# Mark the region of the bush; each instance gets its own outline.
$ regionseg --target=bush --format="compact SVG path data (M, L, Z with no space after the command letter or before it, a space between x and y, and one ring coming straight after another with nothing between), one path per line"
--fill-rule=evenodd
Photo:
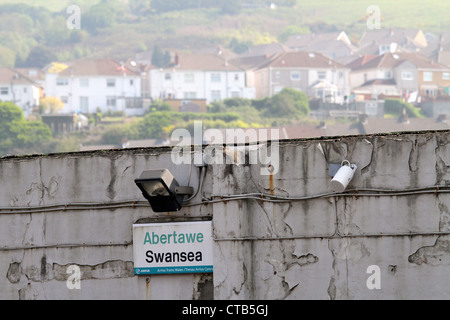
M421 113L419 109L415 107L411 104L403 101L399 99L386 99L385 102L384 108L385 114L389 114L395 116L400 116L402 113L404 108L405 109L408 116L408 117L415 118L422 118L424 117Z

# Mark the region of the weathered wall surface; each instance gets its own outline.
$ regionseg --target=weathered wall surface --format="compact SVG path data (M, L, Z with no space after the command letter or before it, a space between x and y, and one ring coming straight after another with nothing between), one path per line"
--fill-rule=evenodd
M421 133L284 141L279 144L280 163L278 172L273 175L260 175L261 164L215 164L208 167L203 189L206 198L216 200L210 204L189 206L176 213L153 213L149 206L135 205L132 200L144 200L133 181L144 169L168 168L183 186L188 183L190 165L173 165L169 148L111 151L0 159L0 180L2 184L0 195L0 299L195 299L208 298L223 299L450 299L450 200L445 188L450 185L450 149L449 132L425 132ZM201 275L177 275L135 276L133 270L132 223L176 220L186 221L212 218L214 239L214 273ZM361 190L345 195L329 196L328 164L341 163L344 158L359 166L349 189ZM82 272L81 290L69 290L66 284L69 265L78 265ZM374 265L380 268L381 289L369 289L367 268ZM252 195L262 193L272 195L271 201L254 199ZM226 195L244 195L240 200L220 201ZM196 186L199 178L193 168L190 185ZM388 193L389 191L416 190L405 194ZM199 194L192 202L198 203L202 200Z

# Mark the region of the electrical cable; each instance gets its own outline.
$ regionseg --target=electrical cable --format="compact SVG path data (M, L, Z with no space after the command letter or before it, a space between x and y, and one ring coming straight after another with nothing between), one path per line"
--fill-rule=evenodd
M187 200L183 206L189 207L194 206L198 206L216 203L243 200L255 200L264 202L281 203L311 200L323 198L340 197L356 197L354 198L369 197L404 196L433 194L434 195L450 193L450 187L446 186L433 186L421 188L402 190L380 189L366 188L349 190L344 193L325 193L308 196L288 197L262 193L252 193L232 195L213 195L207 199L203 193L204 182L206 175L207 168L200 167L199 184L196 193ZM149 207L148 201L140 200L125 200L116 202L100 203L82 203L60 204L31 207L0 207L0 214L25 214L43 212L74 211L103 210L121 208L126 208ZM200 192L202 196L202 201L194 203L187 203L191 200Z

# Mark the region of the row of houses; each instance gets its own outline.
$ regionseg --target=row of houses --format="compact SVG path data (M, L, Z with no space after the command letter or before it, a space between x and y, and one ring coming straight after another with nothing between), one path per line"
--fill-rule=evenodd
M370 34L364 34L357 50L344 32L320 35L303 35L291 36L285 44L272 44L255 47L238 56L220 48L189 53L173 53L171 63L160 69L138 60L130 60L122 62L107 58L101 59L84 59L68 63L52 63L42 70L4 68L0 70L0 100L16 102L28 115L39 103L39 98L45 95L60 98L64 104L63 113L95 113L99 108L102 112L111 111L122 111L129 115L143 115L152 100L160 99L174 101L189 106L187 110L196 110L191 101L204 101L208 103L234 97L257 99L273 96L286 87L297 89L306 93L310 98L332 103L343 104L356 100L370 100L385 96L402 97L411 102L419 102L424 98L430 99L450 95L450 65L442 61L443 54L439 54L433 59L434 50L429 47L426 36L422 33L400 32L391 30ZM439 53L443 53L441 36ZM177 110L184 110L178 105Z

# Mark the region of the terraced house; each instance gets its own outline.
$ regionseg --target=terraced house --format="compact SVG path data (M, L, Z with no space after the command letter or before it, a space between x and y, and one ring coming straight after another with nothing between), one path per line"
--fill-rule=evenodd
M143 114L143 110L141 94L141 76L139 70L111 59L83 59L72 63L54 72L50 69L46 74L46 95L60 98L64 104L64 108L62 112L68 113L73 112L94 113L98 107L102 112L111 111L122 111L128 115L138 115Z

